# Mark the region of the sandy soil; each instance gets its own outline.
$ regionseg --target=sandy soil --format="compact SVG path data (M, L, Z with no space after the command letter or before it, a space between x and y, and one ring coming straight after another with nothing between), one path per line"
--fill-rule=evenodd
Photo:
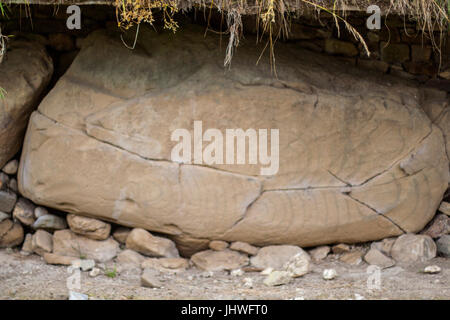
M367 273L367 265L350 266L340 262L330 255L325 261L315 265L312 272L285 285L277 287L268 287L263 284L264 276L255 272L247 272L241 276L234 276L226 272L209 273L193 268L176 274L163 272L159 276L163 284L163 288L153 289L140 287L140 278L141 270L137 268L125 268L108 262L105 269L113 269L115 265L118 272L114 278L108 277L103 271L95 278L89 276L89 272L81 272L79 292L86 294L92 299L450 299L450 259L436 258L426 263L417 263L413 265L400 265L380 271L381 282L378 290L374 281L376 274ZM38 255L22 256L19 252L3 248L0 252L0 299L68 299L67 279L72 275L66 266L57 266L47 265ZM330 281L322 280L322 271L326 268L335 268L339 277ZM443 270L438 274L423 274L422 269L428 265L439 265ZM253 288L245 287L244 278L250 278L253 283ZM368 281L375 285L369 290Z

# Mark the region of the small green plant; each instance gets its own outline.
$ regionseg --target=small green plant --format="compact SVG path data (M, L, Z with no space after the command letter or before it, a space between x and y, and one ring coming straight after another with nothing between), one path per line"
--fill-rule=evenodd
M115 266L114 267L113 269L109 269L105 270L105 275L110 278L116 278L117 276L117 270Z
M0 12L2 16L6 16L6 11L5 7L0 0Z
M1 87L0 88L0 100L3 100L5 97L7 93L7 91Z

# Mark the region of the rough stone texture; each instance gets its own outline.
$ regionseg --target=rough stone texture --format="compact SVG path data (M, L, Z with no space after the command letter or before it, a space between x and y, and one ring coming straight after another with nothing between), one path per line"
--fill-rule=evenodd
M364 260L370 265L375 265L380 267L381 268L386 268L391 267L395 265L395 261L392 259L386 256L380 251L376 249L373 248L368 251L364 257Z
M233 250L241 252L252 256L257 254L259 250L260 249L256 247L244 242L238 241L237 242L233 242L230 246L230 249Z
M39 217L35 221L32 226L33 229L42 229L54 231L55 230L62 230L67 228L67 224L65 219L61 217L51 214L47 214ZM34 212L35 212L36 215L36 209Z
M232 270L240 268L248 264L248 257L238 252L225 249L227 250L219 251L208 250L199 252L195 254L191 257L191 261L199 268L203 270L210 271Z
M141 264L145 259L145 257L135 251L127 249L127 250L122 251L116 258L117 262L124 264L131 264L140 266Z
M448 216L450 216L450 203L444 201L440 204L439 211L447 215Z
M104 240L108 238L110 234L111 229L111 225L100 220L73 214L69 214L67 217L67 221L70 228L73 232L84 236L91 239L98 240Z
M359 265L363 262L362 258L364 254L364 252L360 250L354 250L356 251L347 252L342 254L339 259L342 262L351 265Z
M16 179L14 178L13 178L9 181L8 185L9 189L14 192L17 193L18 193L18 184Z
M421 233L422 234L427 235L433 238L438 238L442 236L450 233L450 217L444 214L437 214Z
M351 250L350 246L347 244L342 244L333 245L331 249L334 254L340 254L350 252Z
M210 240L241 241L260 246L286 243L307 246L343 242L350 243L375 240L421 230L433 217L449 181L448 165L443 134L422 109L421 89L394 77L368 74L316 53L280 44L277 50L277 79L271 73L267 58L254 65L262 49L254 46L241 46L234 56L231 70L224 71L217 37L211 35L204 39L202 29L192 33L193 26L174 35L158 34L141 27L138 47L132 52L125 48L117 36L111 37L102 31L95 32L85 40L83 48L70 68L44 100L31 118L19 170L19 188L22 194L39 204L74 213L83 213L131 227L138 227L171 235L183 251L208 245ZM170 153L176 142L169 141L172 131L178 127L192 131L193 120L202 120L204 128L216 128L223 132L226 128L280 128L280 167L276 176L260 176L260 165L199 165L170 162Z
M111 238L102 241L94 240L77 235L69 230L60 230L54 232L53 239L53 253L60 255L82 258L93 259L99 262L105 262L115 258L119 251L119 244Z
M34 209L34 215L36 219L39 219L40 217L48 215L49 213L47 209L43 207L39 207L39 206Z
M308 252L311 257L314 260L312 261L318 262L326 258L328 254L329 254L331 250L329 246L321 246L311 250Z
M290 259L284 266L284 270L288 272L289 272L290 276L294 278L303 276L304 275L310 271L311 267L311 259L309 255L304 251L301 251L303 252L297 254Z
M130 233L127 238L126 243L127 248L138 252L147 256L154 257L160 257L175 258L180 256L175 245L174 242L168 239L154 236L147 231L139 228L134 228Z
M73 262L79 259L75 258L77 257L72 257L68 256L60 255L52 253L44 253L43 258L44 256L44 259L47 264L58 265L72 265Z
M6 213L0 211L0 222L1 222L7 219L10 219L10 215Z
M9 183L10 179L8 175L2 172L0 172L0 190L6 190Z
M391 255L394 260L398 262L406 262L404 263L419 261L427 261L435 257L437 249L435 244L431 237L424 235L405 234L399 237L395 242L391 250Z
M24 232L22 227L20 223L11 221L9 218L0 222L0 248L9 247L13 247L18 245L22 243L24 239Z
M13 210L17 200L17 196L15 193L8 190L0 190L0 211L4 212L9 213Z
M23 224L27 226L31 226L35 221L36 219L34 215L34 212L35 206L32 202L27 199L23 198L20 198L16 204L14 208L13 215L14 219L18 220Z
M440 255L446 257L450 257L450 235L444 235L436 241L437 251L439 254Z
M210 242L209 245L208 245L211 250L220 251L225 250L230 245L227 242L219 240L214 240Z
M2 169L3 172L9 175L14 175L16 174L18 169L19 163L16 159L9 161Z
M358 55L358 51L354 44L350 42L342 41L335 39L330 38L325 40L325 50L327 53L334 54L343 55L351 57Z
M22 245L21 252L28 253L28 254L33 252L32 241L33 234L27 233L25 237Z
M154 270L150 269L144 269L144 270L141 276L141 285L145 287L152 288L159 288L163 285L162 284L157 277L157 273Z
M118 241L119 243L124 244L126 243L126 240L128 236L131 231L131 229L124 227L118 227L113 233L113 235L114 239Z
M189 266L189 260L182 258L147 258L142 262L141 266L142 270L147 268L154 269L165 272L177 272L186 270Z
M373 242L371 245L371 249L375 249L378 250L384 254L388 256L390 256L392 247L396 240L396 238L388 238L378 242Z
M297 246L285 245L276 245L274 246L267 246L260 249L257 255L251 258L251 265L261 269L272 268L276 270L282 270L286 263L288 263L295 255L299 254L303 254L304 252L301 248Z
M161 267L168 269L177 270L185 269L189 267L189 260L182 258L159 258L158 261Z
M53 70L53 65L51 59L46 52L44 46L36 42L21 40L17 39L10 42L7 54L0 66L1 73L0 82L0 88L3 88L6 92L4 99L0 99L0 167L4 166L8 160L18 152L22 144L23 138L30 114L37 107L40 97L50 80Z
M51 253L53 250L53 243L52 234L51 234L44 230L38 230L33 234L31 243L32 249L32 251L42 256L46 253Z
M408 45L404 44L398 44L382 42L380 43L381 55L382 60L387 62L389 63L404 62L410 59L410 50Z

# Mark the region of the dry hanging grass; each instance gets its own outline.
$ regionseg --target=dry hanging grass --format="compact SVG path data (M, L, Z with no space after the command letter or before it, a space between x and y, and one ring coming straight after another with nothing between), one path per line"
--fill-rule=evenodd
M443 31L438 44L433 35L433 30L447 30L449 26L450 6L450 0L383 0L379 1L359 0L114 0L116 8L119 27L126 29L144 22L153 24L154 20L153 11L158 10L162 11L165 28L175 32L179 26L174 19L174 14L180 11L185 11L195 8L212 11L214 9L226 16L227 29L224 33L229 35L224 65L229 66L231 62L234 50L238 47L240 39L243 33L241 15L246 14L255 14L257 18L257 27L260 32L258 40L267 39L262 55L268 47L271 65L275 66L274 44L281 36L289 37L291 16L300 16L308 11L318 15L322 12L326 12L332 16L338 29L341 24L361 43L367 55L371 55L363 37L346 19L346 8L353 8L363 11L371 4L376 4L381 6L386 14L393 13L403 15L406 19L416 21L421 26L423 34L428 33L434 47L437 51L441 46Z

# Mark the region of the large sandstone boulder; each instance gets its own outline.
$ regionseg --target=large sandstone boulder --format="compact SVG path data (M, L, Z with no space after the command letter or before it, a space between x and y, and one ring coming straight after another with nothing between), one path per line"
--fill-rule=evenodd
M421 230L434 215L449 181L449 170L443 131L434 124L424 110L424 95L420 88L393 77L367 74L326 57L287 45L277 46L277 79L272 73L266 57L255 67L261 47L243 46L235 53L230 71L222 69L223 53L215 36L204 38L202 30L182 30L174 35L157 34L142 27L139 37L140 41L133 52L125 48L118 35L100 31L89 36L75 61L31 117L19 169L19 190L36 203L72 213L100 218L130 227L137 227L171 235L183 248L208 246L209 240L241 241L256 245L287 244L306 246L341 242L348 243L373 240ZM202 121L203 129L215 128L224 134L226 129L279 129L279 171L273 175L261 175L261 165L191 164L171 161L171 150L178 142L170 141L174 129L184 128L193 133L193 121Z
M0 94L0 167L3 167L9 159L15 155L20 149L22 145L23 138L30 114L36 108L38 103L45 88L48 84L53 72L53 64L43 45L36 42L24 40L12 40L9 45L7 54L0 66L0 87L4 94L3 99Z

